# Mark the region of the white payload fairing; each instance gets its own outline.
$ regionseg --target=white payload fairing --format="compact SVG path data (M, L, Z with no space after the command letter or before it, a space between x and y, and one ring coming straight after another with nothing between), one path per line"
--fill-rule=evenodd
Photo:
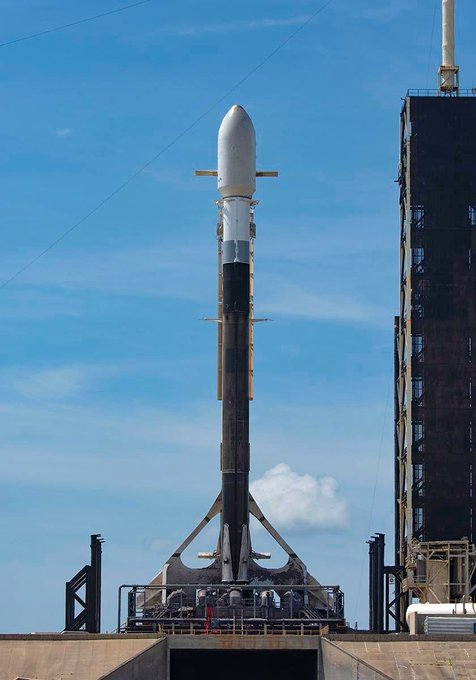
M253 124L243 107L234 104L223 118L218 135L218 154L217 163L218 189L222 199L221 207L223 230L223 251L222 258L223 264L236 262L249 263L250 225L250 211L253 195L256 189L256 139Z

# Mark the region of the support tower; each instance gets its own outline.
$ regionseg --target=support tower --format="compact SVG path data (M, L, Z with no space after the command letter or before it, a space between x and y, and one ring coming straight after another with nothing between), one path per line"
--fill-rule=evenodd
M454 0L443 0L443 64L439 71L439 90L408 92L401 114L400 163L400 309L395 321L395 512L396 564L406 568L400 589L404 600L414 596L425 602L454 602L472 593L476 534L476 495L474 490L476 417L476 192L476 92L459 90L458 69L454 64Z

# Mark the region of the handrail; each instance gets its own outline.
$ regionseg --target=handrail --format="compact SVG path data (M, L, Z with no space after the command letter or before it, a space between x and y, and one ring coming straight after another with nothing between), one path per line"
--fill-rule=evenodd
M189 588L221 591L224 595L232 588L253 590L257 595L261 592L271 590L279 596L287 592L296 593L303 591L325 593L327 601L327 617L322 618L326 620L339 621L343 615L343 594L339 586L325 586L318 584L307 585L287 584L281 584L274 586L267 584L258 585L252 584L242 584L238 585L228 584L199 584L195 583L181 584L174 584L169 583L152 585L132 584L122 584L118 589L118 619L117 630L120 631L122 627L122 597L124 588L137 593L144 593L145 598L147 591L166 592L171 590ZM291 599L291 617L293 617L293 603ZM252 621L254 617L245 617L247 621ZM128 612L128 620L132 612Z
M462 89L452 91L444 92L438 90L438 89L419 88L415 89L409 89L406 96L416 96L439 97L443 98L450 97L476 97L476 88L466 89Z

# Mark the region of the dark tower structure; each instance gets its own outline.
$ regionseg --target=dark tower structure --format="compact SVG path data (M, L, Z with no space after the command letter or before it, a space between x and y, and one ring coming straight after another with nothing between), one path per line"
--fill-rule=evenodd
M475 459L473 438L476 434L476 327L476 97L474 92L460 92L455 81L454 87L436 92L409 92L401 113L400 192L400 312L395 325L396 563L407 567L401 590L428 602L453 601L470 592L474 560L473 544L476 539L476 496L474 487Z

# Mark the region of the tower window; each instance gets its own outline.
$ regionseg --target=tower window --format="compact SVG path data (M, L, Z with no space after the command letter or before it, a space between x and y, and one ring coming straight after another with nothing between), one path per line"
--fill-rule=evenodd
M423 439L424 432L423 423L422 421L413 421L412 426L412 440L414 444L416 444L422 441Z
M425 252L423 247L417 247L412 249L412 264L416 273L422 273L424 270L424 262Z
M472 226L476 226L476 205L470 205L469 208L469 216L468 214L470 225Z
M412 311L414 315L415 316L419 318L424 318L425 314L425 310L424 305L420 302L418 302L412 305Z
M413 335L412 338L412 352L413 356L419 356L423 351L423 335Z
M418 229L423 229L425 225L425 210L423 206L414 206L412 209L412 224L413 228Z
M419 399L422 397L423 393L423 378L421 377L413 377L412 380L412 398L415 399Z
M419 507L413 508L413 530L415 534L420 533L423 528L423 508Z
M414 490L419 496L423 496L424 486L424 479L423 464L414 464L413 467L413 486Z
M417 248L413 248L413 264L415 265L419 264L423 261L424 257L424 248L422 247L415 247Z
M425 296L424 295L424 288L418 286L418 290L414 290L412 301L412 312L416 317L423 318L425 310L424 303ZM421 269L417 269L417 271L424 271Z

